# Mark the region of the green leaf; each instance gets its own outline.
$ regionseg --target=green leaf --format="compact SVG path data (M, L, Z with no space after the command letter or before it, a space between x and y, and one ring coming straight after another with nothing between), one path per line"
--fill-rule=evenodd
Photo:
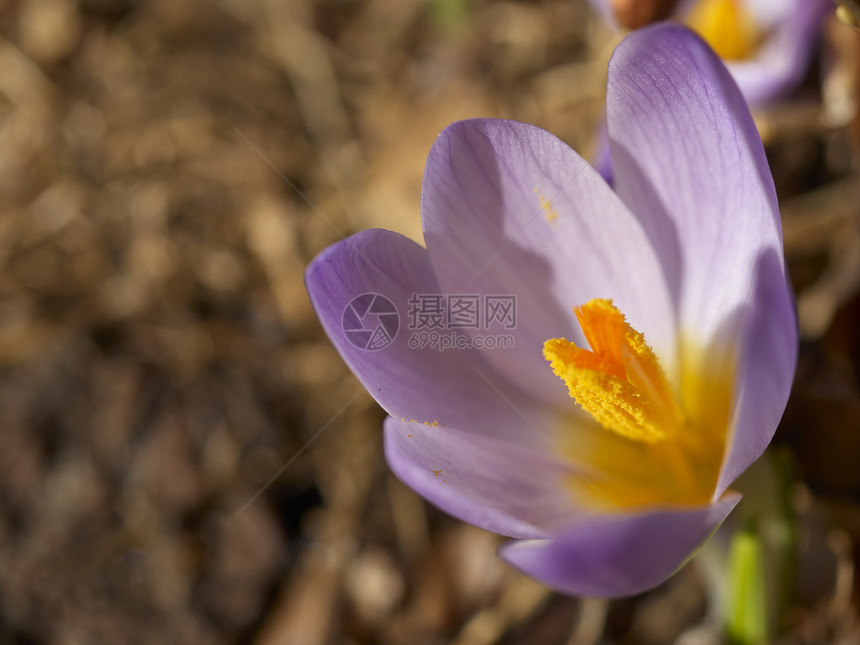
M728 579L726 605L726 628L728 639L739 645L757 645L768 642L768 612L763 544L754 526L750 525L747 529L736 532L730 543L728 559Z

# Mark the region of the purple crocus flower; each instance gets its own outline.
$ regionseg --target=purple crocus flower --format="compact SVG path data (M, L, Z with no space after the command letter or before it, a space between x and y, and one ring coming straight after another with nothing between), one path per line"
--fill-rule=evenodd
M806 74L820 36L822 21L825 15L834 8L833 0L679 0L672 17L688 24L700 33L722 57L746 99L752 105L764 104L780 98L797 86ZM612 0L589 0L593 7L612 23Z
M699 37L680 25L658 25L632 33L617 48L609 65L607 115L615 177L614 188L568 146L540 128L512 121L481 119L452 124L438 137L427 162L421 204L426 249L396 232L366 230L324 250L305 274L308 290L324 328L350 368L389 415L384 425L385 454L393 472L430 502L469 523L514 539L500 553L511 564L560 591L581 595L618 596L640 592L664 581L709 537L740 499L728 486L766 449L784 409L793 376L798 341L792 298L785 272L777 201L760 139L743 98L722 63ZM467 342L447 351L421 346L412 327L443 327L440 338L468 317L451 316L453 295L480 303L480 329L457 328ZM496 319L488 301L516 306L515 316ZM490 348L490 331L508 334L513 348Z

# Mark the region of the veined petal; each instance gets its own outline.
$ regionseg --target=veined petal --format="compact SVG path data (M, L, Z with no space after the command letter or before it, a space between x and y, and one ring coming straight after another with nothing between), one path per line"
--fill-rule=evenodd
M716 529L741 498L736 494L728 494L715 505L675 510L649 510L638 513L624 513L581 516L552 539L517 541L503 546L501 556L516 568L561 592L586 596L616 597L636 594L660 584L685 563L695 551Z
M546 444L532 448L519 445L486 434L477 434L450 427L428 426L392 418L385 420L385 454L390 467L401 480L433 504L452 515L481 528L512 537L531 538L547 538L551 530L568 521L576 511L571 498L562 485L566 477L570 477L570 467Z
M745 102L723 64L700 38L684 27L665 24L643 29L627 37L615 51L609 66L607 110L616 191L643 223L660 256L678 308L682 333L693 329L700 339L712 339L723 329L728 312L738 311L748 300L757 258L767 249L782 249L781 227L773 184L760 139Z
M780 256L771 251L761 257L756 268L756 280L749 307L744 320L743 337L736 386L736 407L728 444L728 453L722 465L715 497L719 497L737 477L747 469L764 451L770 442L785 408L792 384L798 352L798 333L797 320L790 289L784 275Z
M617 191L643 221L661 255L677 301L681 339L687 347L697 347L695 354L683 360L703 374L728 371L735 374L730 418L746 419L735 424L727 445L732 467L723 466L719 492L740 472L735 465L748 464L758 456L773 433L784 406L793 369L796 339L785 326L794 324L783 262L781 227L772 180L760 140L746 105L724 66L698 37L682 26L658 25L629 36L616 50L609 68L608 118ZM750 368L756 370L762 388L774 388L773 394L758 402L764 408L757 416L758 426L738 408ZM766 364L746 354L751 353L765 359L780 351L785 357ZM760 336L754 339L749 335L754 328ZM767 271L762 288L760 272Z
M516 296L518 316L514 351L485 351L485 358L503 373L513 375L523 390L543 399L570 405L540 355L546 338L561 337L583 340L571 308L595 298L611 298L627 315L631 323L646 334L670 374L674 371L674 317L659 262L640 225L597 172L562 141L537 127L510 121L482 119L454 123L439 136L429 156L422 190L422 219L428 251L440 285L448 293L510 294Z
M423 349L410 347L410 330L406 328L411 294L440 294L440 289L432 271L426 250L405 236L385 230L367 230L334 245L322 252L310 265L305 276L308 292L322 325L335 347L368 391L389 414L423 422L466 427L477 431L484 427L516 437L521 435L516 419L511 414L507 400L519 398L516 390L508 391L505 380L482 362L473 350L457 349L442 351L429 346ZM381 295L393 304L399 316L399 328L393 342L377 350L362 349L351 342L344 328L344 312L353 299L368 293Z

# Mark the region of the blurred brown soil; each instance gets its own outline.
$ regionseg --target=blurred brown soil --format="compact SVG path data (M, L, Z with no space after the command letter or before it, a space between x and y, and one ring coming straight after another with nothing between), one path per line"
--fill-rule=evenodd
M615 39L579 1L545 0L535 3L384 0L8 0L0 12L0 644L155 643L547 644L711 642L702 580L690 566L651 595L610 603L563 598L512 571L495 557L498 538L452 520L417 498L390 474L381 455L381 412L339 359L317 324L302 283L303 268L323 247L365 227L386 227L420 238L418 208L423 162L436 134L451 121L471 116L504 116L539 124L589 155L600 114L605 63ZM805 335L796 391L777 441L793 449L803 481L798 494L811 527L803 557L826 563L797 598L786 643L857 643L855 559L860 530L860 298L860 230L856 144L846 123L830 124L803 100L786 113L764 117L778 187L785 202L786 242ZM833 92L851 93L850 74Z

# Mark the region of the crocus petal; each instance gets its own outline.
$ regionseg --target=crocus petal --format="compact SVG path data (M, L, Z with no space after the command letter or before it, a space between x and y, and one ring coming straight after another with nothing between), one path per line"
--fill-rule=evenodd
M719 503L705 507L681 510L652 510L634 514L609 514L581 516L554 539L517 541L503 546L501 556L516 568L557 590L574 595L612 597L632 595L656 586L673 574L713 532L739 501L740 495L728 494Z
M795 86L804 78L815 50L815 44L821 33L822 20L833 4L827 0L797 0L793 2L771 2L764 6L759 3L751 3L752 9L761 15L760 22L768 19L772 27L772 31L756 56L751 60L727 62L728 68L747 101L753 105L766 103L779 97Z
M737 477L747 469L764 451L770 442L787 403L794 374L798 350L798 331L796 315L780 258L774 251L761 257L756 268L756 280L745 325L737 383L737 403L730 438L730 448L721 470L715 497L719 497Z
M754 56L746 60L726 61L726 65L745 98L752 105L765 104L783 95L797 85L803 78L807 71L815 50L816 41L820 36L822 19L833 7L831 0L744 0L744 4L753 14L757 28L765 35L764 41ZM618 28L609 0L588 0L595 11L603 17L610 26ZM699 0L681 0L675 7L674 17L682 20Z
M516 390L506 393L505 381L484 365L474 351L462 349L441 352L429 347L423 349L410 347L410 331L406 328L411 294L439 294L440 290L432 271L426 250L401 234L380 230L369 230L357 234L326 249L310 264L305 277L308 291L321 323L340 354L371 395L392 416L478 429L484 426L516 436L519 428L507 401L517 398ZM353 345L347 337L343 325L344 310L354 298L366 293L380 293L393 303L400 315L400 328L391 345L370 352Z
M802 4L811 4L810 0L744 0L745 7L751 12L754 17L756 25L760 30L765 31L772 29L781 22L790 19L792 15L800 9Z
M489 436L441 426L430 426L389 418L385 422L385 455L390 467L401 480L433 504L452 515L481 528L511 537L532 538L546 538L552 527L569 520L575 510L561 483L570 469L548 446L531 449Z
M566 393L547 367L540 350L546 339L563 336L583 343L571 308L594 298L612 298L634 327L643 332L671 372L674 355L674 319L658 261L641 227L598 173L568 146L541 128L511 121L480 119L452 124L439 136L428 158L422 193L422 218L428 252L442 289L449 293L515 294L518 312L514 351L485 351L485 357L503 373L513 375L524 391L570 405Z
M761 142L747 106L723 64L700 38L684 27L664 23L632 33L616 49L609 66L607 109L616 190L643 223L664 264L665 275L677 303L682 333L695 332L699 339L715 339L720 333L731 338L734 330L725 330L726 314L740 310L747 302L757 260L767 250L781 251L781 229L775 192Z
M610 64L608 104L616 189L645 222L654 242L663 249L667 278L675 278L681 334L701 347L705 364L739 360L734 385L734 427L729 434L728 450L731 457L724 461L715 497L762 452L773 433L788 396L797 343L792 306L783 263L781 228L773 185L760 140L745 104L722 64L696 35L681 27L662 25L632 35L619 46ZM753 397L745 389L753 383Z

